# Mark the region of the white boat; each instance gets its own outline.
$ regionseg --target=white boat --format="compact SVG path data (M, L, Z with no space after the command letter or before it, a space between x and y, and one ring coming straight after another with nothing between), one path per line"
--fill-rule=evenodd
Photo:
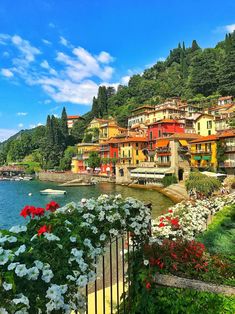
M50 189L46 189L41 191L40 190L40 194L45 195L65 195L67 192L63 190L56 190Z

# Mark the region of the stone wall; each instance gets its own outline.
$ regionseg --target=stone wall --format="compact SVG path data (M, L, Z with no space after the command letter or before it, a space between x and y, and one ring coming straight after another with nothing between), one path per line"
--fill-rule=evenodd
M39 172L38 177L39 180L44 181L56 182L63 183L77 179L79 179L81 178L85 180L92 178L98 182L115 182L115 178L113 177L106 176L102 176L86 174L76 174L69 172L57 172L59 173L51 172Z

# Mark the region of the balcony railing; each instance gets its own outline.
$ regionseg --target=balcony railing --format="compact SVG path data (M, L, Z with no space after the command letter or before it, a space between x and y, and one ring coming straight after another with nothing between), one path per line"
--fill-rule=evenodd
M162 167L166 167L171 166L171 162L170 161L168 162L160 162L158 161L156 162L157 166Z
M156 149L157 153L167 153L171 152L171 148L169 147L160 147Z
M230 145L228 146L227 144L226 148L226 152L235 151L235 145Z

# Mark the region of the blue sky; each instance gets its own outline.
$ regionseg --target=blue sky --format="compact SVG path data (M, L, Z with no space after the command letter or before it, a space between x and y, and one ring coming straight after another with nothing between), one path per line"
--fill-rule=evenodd
M169 50L177 46L178 42L185 41L187 47L195 38L201 47L213 47L216 43L224 38L226 32L231 32L235 27L235 1L203 0L192 1L123 0L116 1L110 0L19 0L15 1L1 0L0 5L0 142L19 130L33 127L40 124L44 124L48 114L54 114L59 115L65 104L68 114L82 114L90 110L92 97L96 94L99 85L103 84L116 86L120 83L127 84L129 77L135 73L141 73L145 68L168 55Z

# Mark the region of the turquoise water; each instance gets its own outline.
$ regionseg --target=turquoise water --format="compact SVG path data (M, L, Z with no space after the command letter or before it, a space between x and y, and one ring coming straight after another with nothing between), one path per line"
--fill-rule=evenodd
M172 201L160 193L154 190L146 190L126 187L108 183L100 183L94 186L82 187L58 187L58 184L49 182L32 181L26 182L22 181L18 182L10 181L0 181L0 229L7 228L17 224L24 224L25 220L19 214L22 208L26 205L31 205L43 207L52 200L57 201L62 206L71 201L78 201L84 198L98 197L101 194L122 194L123 197L133 197L145 202L152 202L153 206L152 216L155 218L172 205ZM40 191L47 188L67 190L67 195L63 196L46 196L40 194ZM32 192L32 196L27 195Z

